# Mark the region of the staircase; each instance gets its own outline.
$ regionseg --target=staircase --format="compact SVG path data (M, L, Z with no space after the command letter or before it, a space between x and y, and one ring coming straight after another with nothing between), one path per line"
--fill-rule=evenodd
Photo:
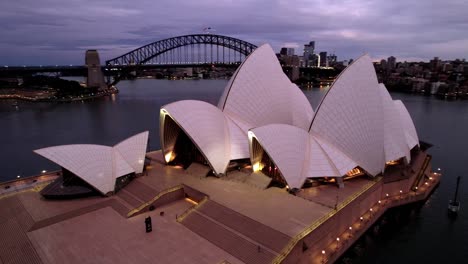
M228 208L211 200L209 200L185 218L180 222L189 229L240 260L246 263L271 263L286 244L290 241L290 237L282 233Z

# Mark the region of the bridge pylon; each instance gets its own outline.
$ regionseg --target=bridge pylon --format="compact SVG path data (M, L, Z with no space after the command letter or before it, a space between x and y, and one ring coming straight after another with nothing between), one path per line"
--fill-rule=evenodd
M102 89L106 88L106 85L104 79L104 75L101 69L100 60L99 55L97 50L87 50L86 52L85 59L85 63L88 70L87 78L86 83L87 87L97 87L98 89Z

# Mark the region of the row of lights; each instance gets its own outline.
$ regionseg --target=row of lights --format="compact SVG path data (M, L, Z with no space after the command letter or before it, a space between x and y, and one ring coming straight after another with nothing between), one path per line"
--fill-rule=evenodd
M323 250L321 251L322 255L322 262L324 262L324 259L326 252L327 251ZM337 243L339 243L340 239L338 236L336 239ZM349 226L348 230L352 231L352 226ZM373 208L372 207L368 210L371 212L373 212ZM360 219L361 222L365 219L361 216ZM401 190L399 190L399 193L401 194L404 192ZM386 193L386 197L389 197L389 195L390 194ZM434 178L430 177L429 176L429 180L431 180ZM381 204L381 200L378 200L378 203ZM428 185L428 182L425 182L426 185ZM438 171L440 171L440 168L438 168ZM418 188L417 186L416 189Z
M42 170L41 173L44 174L48 171L45 170ZM18 180L20 177L21 179L21 175L17 175Z
M326 251L324 250L321 251L322 255L322 262L324 262L325 258ZM338 243L340 242L340 238L338 237L336 238L337 244L337 249L338 247ZM348 228L351 233L353 229L352 226L349 226ZM372 213L373 212L373 208L372 207L368 210ZM361 216L360 219L361 222L365 219ZM378 203L381 204L381 200L378 200ZM349 234L350 236L351 238L351 234ZM388 194L387 195L388 197Z

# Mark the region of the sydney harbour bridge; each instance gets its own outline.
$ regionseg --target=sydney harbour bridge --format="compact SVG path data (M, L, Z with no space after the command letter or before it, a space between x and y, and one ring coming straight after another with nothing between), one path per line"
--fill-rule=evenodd
M19 78L30 75L39 74L47 74L57 76L87 76L89 87L89 80L103 80L99 86L112 87L121 80L138 77L142 73L153 70L172 68L237 68L244 59L258 47L255 45L243 40L227 36L211 34L191 34L164 39L148 44L106 61L102 64L96 51L92 50L93 56L88 56L90 50L86 51L85 65L75 66L71 65L63 66L56 65L50 66L34 66L0 67L0 77L8 77ZM317 75L316 70L309 68L294 69L290 66L283 64L283 71L294 81L293 74L294 70L302 76L310 75ZM337 74L334 72L318 73L320 75L333 76Z
M89 57L87 51L84 65L74 65L61 66L57 65L49 66L16 66L18 67L6 66L0 68L0 76L19 77L34 74L50 74L58 76L66 75L73 76L87 76L91 78L90 74L95 74L104 75L108 86L114 85L119 81L137 74L141 71L162 68L209 67L237 67L257 46L246 41L231 37L212 34L193 34L164 39L143 46L117 57L105 61L105 65L102 65L96 51L93 57ZM100 78L98 76L93 79Z
M210 34L197 34L193 35L187 35L170 38L154 42L131 51L115 58L106 61L105 66L106 75L114 78L108 78L107 85L112 85L132 72L135 72L139 70L157 67L199 67L204 65L213 66L227 66L231 65L237 67L257 46L248 42L238 39L226 36Z

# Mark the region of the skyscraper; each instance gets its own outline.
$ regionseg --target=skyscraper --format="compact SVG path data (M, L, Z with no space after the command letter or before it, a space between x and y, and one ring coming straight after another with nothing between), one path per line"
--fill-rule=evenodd
M307 66L309 66L309 60L311 60L314 53L315 47L315 41L310 41L309 44L305 44L304 47L304 54L303 54L306 67Z
M391 57L388 57L387 61L387 65L390 70L395 69L396 67L396 58L393 56L389 56Z
M319 53L320 59L320 65L318 66L323 67L328 67L327 52L321 52Z

